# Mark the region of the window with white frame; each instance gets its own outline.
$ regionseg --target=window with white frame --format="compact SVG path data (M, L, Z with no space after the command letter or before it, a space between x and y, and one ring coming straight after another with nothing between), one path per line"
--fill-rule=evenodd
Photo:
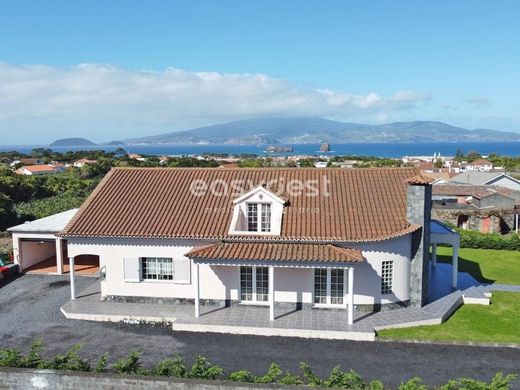
M316 268L314 272L314 303L321 305L340 305L344 304L345 288L345 269Z
M267 302L269 298L269 292L268 267L240 267L240 299L244 302Z
M173 258L151 257L144 257L140 259L141 263L141 267L142 277L143 280L174 280L173 263Z
M382 263L381 280L381 294L388 294L392 293L393 283L393 261L383 261Z
M247 203L247 227L249 232L271 232L271 204L267 203Z

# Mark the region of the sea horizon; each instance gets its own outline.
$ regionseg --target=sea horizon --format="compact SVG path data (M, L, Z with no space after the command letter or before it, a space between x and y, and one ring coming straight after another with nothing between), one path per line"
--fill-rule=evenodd
M76 146L24 145L0 145L0 152L6 152L15 151L27 154L37 148L44 148L63 153L68 151L93 150L103 150L109 152L121 148L128 152L149 155L169 155L174 156L199 155L207 153L226 153L231 155L250 154L255 154L259 156L276 156L307 155L318 156L325 155L332 156L336 155L365 156L396 158L407 156L431 156L435 153L439 153L443 156L454 156L459 149L466 153L471 152L477 152L484 156L494 153L504 156L520 157L520 142L432 142L428 143L357 143L331 144L331 150L327 152L320 152L320 144L281 144L276 146L293 147L293 152L273 153L265 152L267 145L196 144L152 144L110 145Z

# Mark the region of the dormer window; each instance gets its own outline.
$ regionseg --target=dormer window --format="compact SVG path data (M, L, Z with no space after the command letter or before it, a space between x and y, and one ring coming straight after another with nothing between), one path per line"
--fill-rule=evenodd
M284 205L285 201L271 192L260 186L243 195L234 201L233 217L232 218L229 234L248 235L279 235L281 231L281 227Z
M248 232L271 232L271 204L267 203L247 203L247 220Z

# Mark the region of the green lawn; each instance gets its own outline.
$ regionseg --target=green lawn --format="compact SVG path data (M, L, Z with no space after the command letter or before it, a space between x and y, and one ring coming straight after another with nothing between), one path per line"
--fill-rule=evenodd
M378 337L397 339L419 339L439 341L463 341L509 343L520 343L520 293L502 292L493 292L492 305L488 306L476 305L464 305L445 323L438 325L385 330L378 332Z
M378 333L378 337L398 339L419 339L439 341L463 341L509 343L520 343L520 293L494 291L490 306L474 305L464 305L452 315L448 321L440 325L385 330ZM520 284L520 252L514 251L471 249L464 248L459 250L459 270L470 273L478 280L485 283L514 284ZM451 262L451 248L439 247L437 251L439 262Z
M468 272L480 282L489 283L494 282L500 284L520 284L520 251L495 250L463 248L459 250L459 271ZM445 247L437 247L438 262L444 262L451 263L452 249Z

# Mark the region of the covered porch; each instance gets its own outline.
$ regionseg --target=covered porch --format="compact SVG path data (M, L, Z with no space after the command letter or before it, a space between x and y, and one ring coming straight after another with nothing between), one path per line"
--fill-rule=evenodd
M269 308L269 321L274 322L280 318L277 311L275 276L278 269L314 269L314 289L312 301L313 307L321 308L342 309L346 312L346 323L350 325L354 324L354 263L359 263L364 261L361 251L328 244L268 243L221 242L200 248L195 248L186 254L194 263L193 281L194 293L194 315L196 319L201 316L200 303L201 299L200 288L199 266L203 264L213 266L234 267L239 269L240 277L239 305L264 306ZM304 304L296 301L291 304Z
M433 219L430 224L430 233L431 255L431 266L434 272L437 267L437 246L440 244L450 245L453 249L451 269L451 285L452 289L457 289L459 276L458 269L458 262L460 242L460 237L458 233L446 225L441 222Z

